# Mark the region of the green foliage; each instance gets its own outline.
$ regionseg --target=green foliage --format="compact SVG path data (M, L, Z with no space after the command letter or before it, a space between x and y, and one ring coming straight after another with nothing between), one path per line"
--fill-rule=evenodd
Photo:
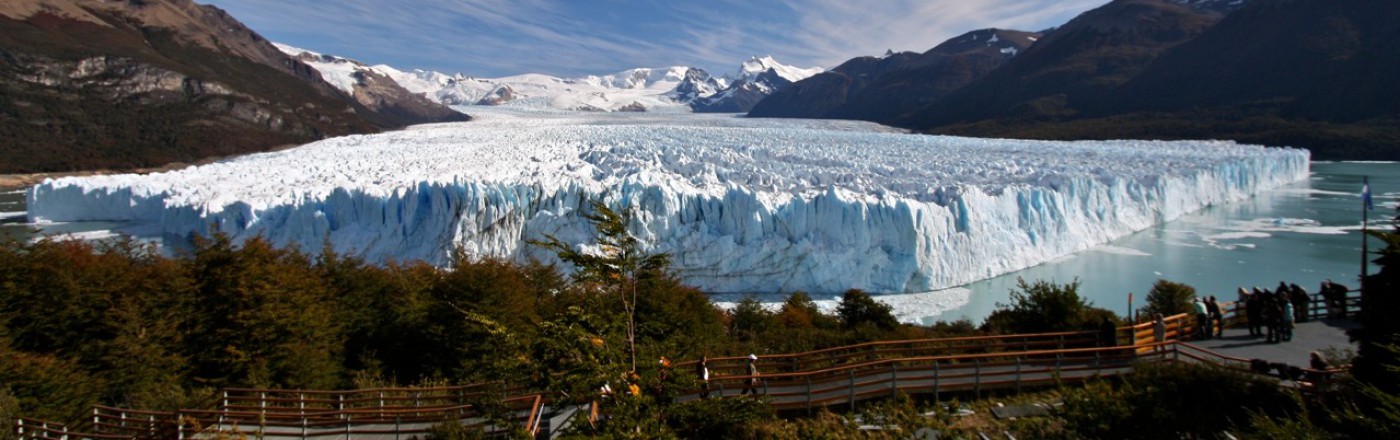
M487 438L484 432L480 427L470 427L454 420L448 420L432 425L428 433L427 439L432 440L478 440Z
M1358 346L1358 355L1354 362L1352 372L1358 381L1375 386L1388 393L1400 395L1400 384L1393 380L1394 375L1388 370L1388 366L1400 366L1400 354L1386 347L1400 343L1400 320L1395 319L1395 311L1400 309L1400 277L1400 218L1396 218L1394 230L1389 232L1370 230L1368 234L1383 241L1386 245L1375 252L1376 257L1373 261L1381 266L1380 271L1367 277L1363 283L1361 295L1361 310L1357 317L1360 328L1349 332L1352 339Z
M773 407L758 399L699 399L676 405L666 415L666 425L681 438L694 439L729 438L741 438L752 429L754 424L761 421L774 419Z
M639 284L653 278L664 277L670 261L670 254L648 254L642 251L640 241L630 233L630 210L625 209L620 213L613 210L600 201L591 203L592 213L583 213L583 217L592 223L598 235L598 246L601 250L600 254L578 251L573 246L548 234L545 241L531 241L532 244L552 250L560 259L576 266L577 270L574 274L575 280L607 286L619 298L626 318L626 332L628 352L632 371L637 369L637 313Z
M1144 316L1150 317L1159 312L1164 317L1171 316L1182 313L1195 313L1191 302L1196 296L1196 291L1194 287L1181 283L1174 282L1159 278L1154 284L1146 298L1147 304L1142 310Z
M740 341L756 341L759 335L765 333L775 325L773 313L764 308L761 302L752 297L746 297L737 302L731 313L730 333Z
M1094 329L1104 317L1114 315L1109 311L1093 307L1077 294L1079 283L1078 279L1062 286L1044 280L1030 283L1018 278L1018 288L1010 290L1010 304L997 303L997 309L987 318L983 328L996 333L1037 333Z
M892 307L876 301L867 293L858 289L852 289L845 292L837 308L837 314L840 318L843 326L847 329L871 328L884 331L892 330L899 325L892 312Z
M1258 414L1274 417L1293 417L1301 412L1301 404L1273 380L1246 373L1215 367L1190 364L1142 364L1116 388L1105 383L1091 384L1081 389L1066 391L1063 407L1056 414L1065 420L1067 429L1082 438L1165 439L1194 438L1213 438L1216 434L1246 423Z

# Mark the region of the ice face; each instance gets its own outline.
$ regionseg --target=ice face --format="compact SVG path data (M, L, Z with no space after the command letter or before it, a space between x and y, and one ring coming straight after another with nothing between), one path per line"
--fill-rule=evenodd
M522 113L505 109L472 108L473 122L419 126L398 132L330 139L280 152L252 155L173 172L55 179L32 188L28 195L31 221L130 220L175 239L218 229L241 241L260 234L278 245L317 250L329 239L335 249L378 261L419 259L442 265L456 246L471 256L552 260L552 256L524 242L548 234L573 243L592 242L591 227L579 215L593 199L633 213L632 229L649 251L673 253L675 270L687 282L711 292L838 291L856 287L874 292L922 291L959 285L1030 266L1091 247L1212 204L1231 202L1308 176L1307 151L1243 145L1225 141L1124 141L1056 142L978 139L907 134L886 127L860 122L752 119L710 115Z

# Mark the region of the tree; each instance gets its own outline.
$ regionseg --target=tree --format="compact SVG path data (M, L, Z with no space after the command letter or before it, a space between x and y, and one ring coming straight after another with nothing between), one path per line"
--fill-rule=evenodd
M1062 285L1041 280L1031 284L1018 277L1018 288L1009 291L1011 304L998 303L996 309L987 319L983 327L989 330L1004 333L1035 333L1094 329L1101 317L1112 316L1112 312L1099 308L1093 307L1077 294L1078 280Z
M892 307L874 300L869 294L859 289L850 289L844 293L841 301L837 307L837 313L844 327L849 330L864 327L871 327L884 331L892 330L898 326L898 322L892 312Z
M1147 296L1147 304L1143 310L1144 314L1149 317L1156 313L1160 313L1165 317L1183 313L1194 313L1192 301L1196 296L1196 290L1191 286L1162 279L1158 279L1154 284Z
M636 371L636 338L637 334L636 315L638 285L641 280L663 276L670 262L670 255L666 253L650 254L643 252L639 240L629 232L630 209L623 209L621 213L613 210L601 202L595 201L591 204L593 212L580 214L593 224L598 237L598 254L576 250L575 247L547 233L544 241L530 240L532 244L552 250L562 260L577 266L574 276L577 281L596 283L607 286L617 294L627 319L626 338L632 373Z
M1400 321L1393 316L1400 307L1400 219L1397 219L1395 231L1389 232L1369 230L1368 235L1383 240L1387 245L1374 253L1378 256L1373 261L1381 266L1380 271L1364 279L1361 295L1361 310L1357 317L1360 327L1349 332L1351 339L1358 344L1358 355L1353 364L1353 373L1359 381L1379 387L1386 392L1400 395L1400 383L1386 380L1394 376L1387 371L1387 366L1400 366L1400 356L1394 351L1384 348L1389 345L1400 344Z

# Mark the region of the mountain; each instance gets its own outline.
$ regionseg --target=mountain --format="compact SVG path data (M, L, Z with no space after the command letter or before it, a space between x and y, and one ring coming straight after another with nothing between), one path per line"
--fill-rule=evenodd
M821 68L801 69L779 63L770 56L751 58L742 64L736 76L726 88L710 96L702 97L691 102L691 108L697 112L717 112L726 113L747 112L763 99L797 82L822 72Z
M7 0L0 4L0 96L0 136L7 140L0 145L0 173L14 173L148 167L258 151L339 135L374 132L405 122L373 111L323 81L316 70L291 58L220 9L183 0L82 1L78 0Z
M928 104L969 83L986 75L1026 49L1040 37L1040 33L993 29L987 29L967 33L949 40L920 55L908 52L888 53L882 57L862 57L852 59L833 69L803 80L760 101L748 115L758 117L834 118L886 121Z
M1084 111L1085 106L1104 99L1117 87L1129 81L1166 50L1200 35L1226 15L1216 8L1198 6L1186 1L1168 0L1115 0L1099 8L1083 13L1047 35L1020 55L984 77L923 108L906 114L891 121L899 125L927 128L986 121L990 125L1001 125L1018 121L1033 123L1048 119L1072 117Z
M1317 159L1400 159L1400 88L1393 86L1400 70L1400 2L1373 0L1116 0L1072 19L987 75L917 109L897 116L835 113L831 104L822 117L858 117L938 134L1045 139L1113 139L1126 138L1191 139L1218 138L1308 148ZM896 109L906 101L864 90L845 101L869 100Z
M386 65L376 65L372 69L391 78L412 92L423 94L436 101L448 105L511 105L568 110L599 111L687 111L687 103L677 101L672 93L689 79L710 77L703 70L689 67L647 68L632 69L607 75L593 75L577 78L563 78L540 74L526 74L500 78L477 78L459 74L451 75L425 70L403 71ZM705 90L692 85L697 92Z
M451 75L425 70L403 71L384 65L372 66L373 70L388 76L412 92L424 94L430 98L447 105L509 105L566 110L598 111L729 112L744 112L759 100L776 90L821 71L821 68L801 69L782 64L769 57L755 57L742 64L734 76L714 77L703 69L682 66L632 69L605 75L592 75L576 78L564 78L540 74L526 74L500 78L478 78L460 74Z
M413 93L404 88L391 78L358 61L273 43L278 49L317 70L325 81L352 97L355 101L398 126L427 122L466 121L468 117L420 94Z

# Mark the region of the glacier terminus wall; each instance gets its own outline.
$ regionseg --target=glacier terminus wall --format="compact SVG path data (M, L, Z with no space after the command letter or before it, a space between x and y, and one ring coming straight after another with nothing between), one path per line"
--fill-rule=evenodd
M688 283L712 292L837 292L856 287L874 292L924 291L964 284L1049 261L1212 205L1231 202L1308 177L1309 157L1305 150L1242 145L1227 141L1106 141L1062 142L978 139L917 135L861 122L751 119L725 115L588 114L472 108L473 122L419 126L396 132L329 139L284 151L246 156L165 173L60 178L29 189L29 218L34 222L127 221L134 230L176 241L217 230L242 241L259 235L278 245L317 251L329 240L335 249L377 262L419 260L444 265L455 248L473 257L553 260L553 256L524 242L548 234L582 245L593 241L592 229L579 215L593 199L633 213L632 229L651 251L673 253L674 270Z

